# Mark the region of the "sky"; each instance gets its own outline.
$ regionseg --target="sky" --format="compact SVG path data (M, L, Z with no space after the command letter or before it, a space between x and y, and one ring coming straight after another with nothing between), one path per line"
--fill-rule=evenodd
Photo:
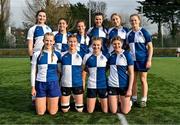
M136 12L135 8L140 5L135 1L137 0L99 0L98 1L102 1L106 3L107 7L106 13L108 18L109 18L111 14L115 12L123 15L127 15L129 19L129 15L131 15L133 13L137 13L137 10ZM22 27L22 22L26 20L24 20L23 11L25 11L26 7L26 3L24 2L27 0L10 0L11 2L11 13L10 24L11 26ZM74 4L78 2L80 2L86 4L90 1L88 0L69 0L70 3ZM149 31L151 32L155 32L155 29L151 28L152 27L151 25L149 29L153 31ZM97 0L90 0L93 1L97 1Z

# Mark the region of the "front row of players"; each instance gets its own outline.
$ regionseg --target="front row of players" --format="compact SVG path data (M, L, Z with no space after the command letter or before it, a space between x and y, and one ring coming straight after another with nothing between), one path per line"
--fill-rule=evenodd
M87 85L87 110L90 114L94 111L96 102L96 97L98 96L102 111L107 114L109 108L112 113L116 113L118 110L118 105L120 101L120 106L119 108L121 112L127 114L131 109L130 98L132 94L132 89L134 74L133 61L131 57L129 52L122 49L122 41L120 37L114 37L111 41L114 49L114 53L110 55L106 54L103 54L101 50L102 46L102 39L98 37L94 37L92 40L92 51L85 55L77 50L78 41L76 35L70 35L68 38L68 44L69 48L68 51L60 53L54 49L54 35L51 33L46 33L43 40L44 44L42 50L34 53L32 60L31 78L32 90L32 95L36 96L35 104L37 115L43 115L47 109L52 116L56 114L58 110L58 104L60 99L61 109L63 112L67 112L70 108L70 97L72 94L75 104L75 108L78 112L82 112L84 107L83 102L83 95L85 87L86 76L88 76ZM107 69L109 69L108 82L106 75ZM57 76L62 76L60 81L61 87L59 85L59 77Z

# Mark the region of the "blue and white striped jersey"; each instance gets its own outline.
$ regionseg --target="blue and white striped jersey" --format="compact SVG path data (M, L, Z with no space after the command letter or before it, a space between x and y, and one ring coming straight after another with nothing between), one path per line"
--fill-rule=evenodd
M71 54L71 53L67 51L62 53L62 71L61 86L64 87L78 87L83 86L82 83L82 62L83 54L79 52L78 52Z
M91 52L93 51L92 48L92 41L91 41L93 37L101 37L103 41L102 48L103 53L108 53L107 44L107 34L108 32L106 28L100 27L91 27L88 31L87 33L90 38L90 45L89 43L90 47L89 48Z
M89 47L89 43L90 39L87 35L83 36L77 33L76 36L77 34L78 43L77 50L84 53L85 54L89 52L89 48L87 47Z
M53 32L55 37L55 49L60 52L64 52L68 50L69 46L68 48L67 40L68 36L72 33L68 32L67 34L63 34L58 32Z
M109 57L107 57L101 53L101 54L97 56L95 55L91 52L89 53L84 56L83 63L88 70L89 74L87 85L87 87L92 89L107 88L107 84L106 71L106 67L108 59L107 58Z
M32 40L33 42L33 47L34 45L33 52L41 51L42 48L44 44L43 42L44 34L48 32L52 32L52 30L46 25L36 25L38 24L35 25L29 29L27 36L28 41L29 40Z
M132 31L132 30L128 32L127 37L127 41L129 45L130 49L130 52L132 56L134 61L143 61L147 60L148 56L148 51L146 47L147 44L152 41L151 35L143 28L140 28L140 30L136 32Z
M59 80L58 73L58 64L61 60L61 56L59 52L55 51L54 50L53 55L52 57L52 53L47 51L48 50L43 50L41 54L41 51L38 51L34 53L32 59L31 76L31 82L32 86L35 86L35 81L46 82L54 81L58 81Z
M133 61L131 56L129 52L123 50L122 52L118 54L114 53L111 55L108 61L108 63L110 67L110 74L108 78L108 86L113 87L117 87L121 88L128 87L129 81L128 71L128 67L129 65L133 65Z
M126 41L126 36L128 32L128 29L125 27L121 27L117 29L118 28L113 27L108 30L108 35L110 42L114 37L119 36L123 41L124 39L124 44ZM109 51L109 53L113 52L114 48L113 48L112 44L110 44Z

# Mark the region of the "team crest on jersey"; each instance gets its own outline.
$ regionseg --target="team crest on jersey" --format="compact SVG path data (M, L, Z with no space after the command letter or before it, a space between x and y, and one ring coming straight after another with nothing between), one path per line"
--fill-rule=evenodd
M104 57L103 56L102 54L100 57L100 58L102 61Z
M49 28L47 25L46 27L47 31Z
M144 36L143 35L140 31L139 34L140 36Z
M80 55L76 54L76 58L79 58L79 56Z
M122 58L123 56L123 54L118 55Z

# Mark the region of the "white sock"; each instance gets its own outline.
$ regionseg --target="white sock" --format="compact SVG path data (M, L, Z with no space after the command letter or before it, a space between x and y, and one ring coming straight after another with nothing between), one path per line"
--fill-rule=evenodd
M143 97L142 96L141 101L147 102L147 97L145 97L147 96Z
M132 96L132 100L133 102L137 101L137 96Z

